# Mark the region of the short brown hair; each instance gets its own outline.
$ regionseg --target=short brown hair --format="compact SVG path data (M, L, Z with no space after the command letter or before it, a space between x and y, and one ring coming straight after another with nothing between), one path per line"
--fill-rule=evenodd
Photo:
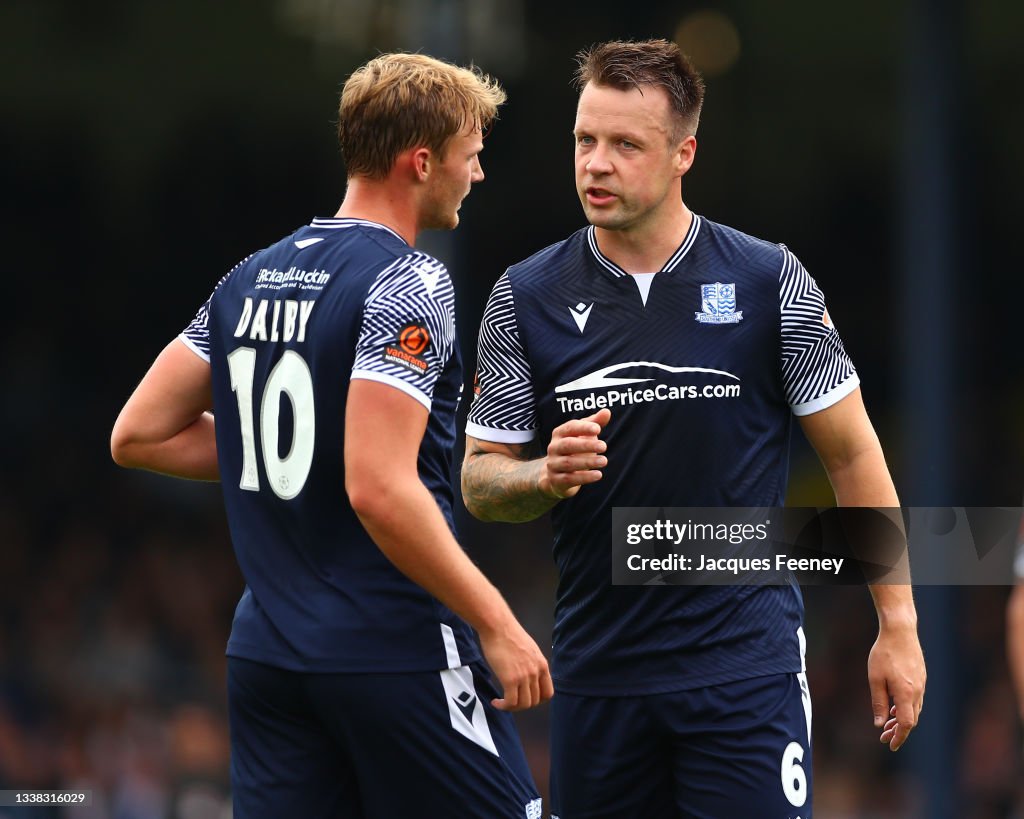
M338 137L348 176L387 177L399 153L413 147L424 146L442 156L449 140L470 125L486 129L497 116L497 110L507 97L498 82L474 67L462 68L422 54L392 53L380 55L355 71L344 84L339 106Z
M578 66L575 76L576 87L580 92L589 83L625 90L650 86L663 88L667 94L678 124L671 135L677 139L696 134L705 88L703 79L686 55L682 53L676 44L660 38L643 41L611 41L595 45L576 54Z

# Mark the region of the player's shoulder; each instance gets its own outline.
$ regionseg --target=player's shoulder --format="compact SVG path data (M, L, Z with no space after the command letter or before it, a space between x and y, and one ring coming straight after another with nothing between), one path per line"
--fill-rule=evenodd
M406 248L405 253L397 254L385 265L373 267L370 271L372 279L367 300L401 303L422 302L438 303L446 306L450 313L454 308L454 286L446 267L443 263L428 253L412 248Z
M723 262L731 266L740 266L754 274L768 275L777 280L783 267L785 256L788 252L784 245L756 237L736 228L713 221L704 217L700 217L701 245L705 253L713 253L721 257Z
M524 286L545 287L549 282L561 280L564 276L565 269L578 266L585 249L586 235L586 228L582 228L565 239L552 244L536 252L527 258L509 267L506 273L510 282L514 287Z

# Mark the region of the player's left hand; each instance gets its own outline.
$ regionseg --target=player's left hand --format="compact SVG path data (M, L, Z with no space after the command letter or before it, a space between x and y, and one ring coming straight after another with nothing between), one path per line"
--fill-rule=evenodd
M902 623L898 625L883 625L868 657L868 675L875 726L882 729L879 741L889 745L890 751L898 751L918 722L923 705L926 676L924 657L918 638L915 623Z

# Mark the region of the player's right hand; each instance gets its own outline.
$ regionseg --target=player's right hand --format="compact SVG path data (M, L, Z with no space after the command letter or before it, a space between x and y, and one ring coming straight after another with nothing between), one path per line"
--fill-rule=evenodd
M536 706L552 698L554 691L547 660L536 643L518 623L514 621L503 630L488 634L480 633L481 646L488 663L498 679L504 696L491 700L492 705L499 710L520 711Z
M875 726L882 729L879 741L888 745L891 751L898 751L917 724L922 710L927 675L925 663L916 628L916 615L895 624L889 623L880 627L878 637L869 654L868 663L868 675Z
M607 465L607 445L599 436L611 417L610 409L605 408L585 418L571 420L555 428L547 452L544 471L540 479L540 491L550 497L567 498L576 494L581 486L599 481L604 476L600 470Z

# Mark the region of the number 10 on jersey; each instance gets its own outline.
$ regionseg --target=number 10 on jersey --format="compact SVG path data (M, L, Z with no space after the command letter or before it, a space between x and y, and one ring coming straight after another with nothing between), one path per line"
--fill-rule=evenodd
M258 423L265 471L271 490L280 498L288 500L297 496L307 480L312 463L315 439L315 411L312 378L308 365L299 353L288 349L272 370L265 385L258 409L259 419L254 416L254 382L256 351L249 347L238 347L227 356L231 387L236 397L239 414L243 455L242 472L239 485L242 490L260 491L255 438L255 430ZM279 415L282 395L290 401L294 420L292 437L286 456L280 457L280 436Z

